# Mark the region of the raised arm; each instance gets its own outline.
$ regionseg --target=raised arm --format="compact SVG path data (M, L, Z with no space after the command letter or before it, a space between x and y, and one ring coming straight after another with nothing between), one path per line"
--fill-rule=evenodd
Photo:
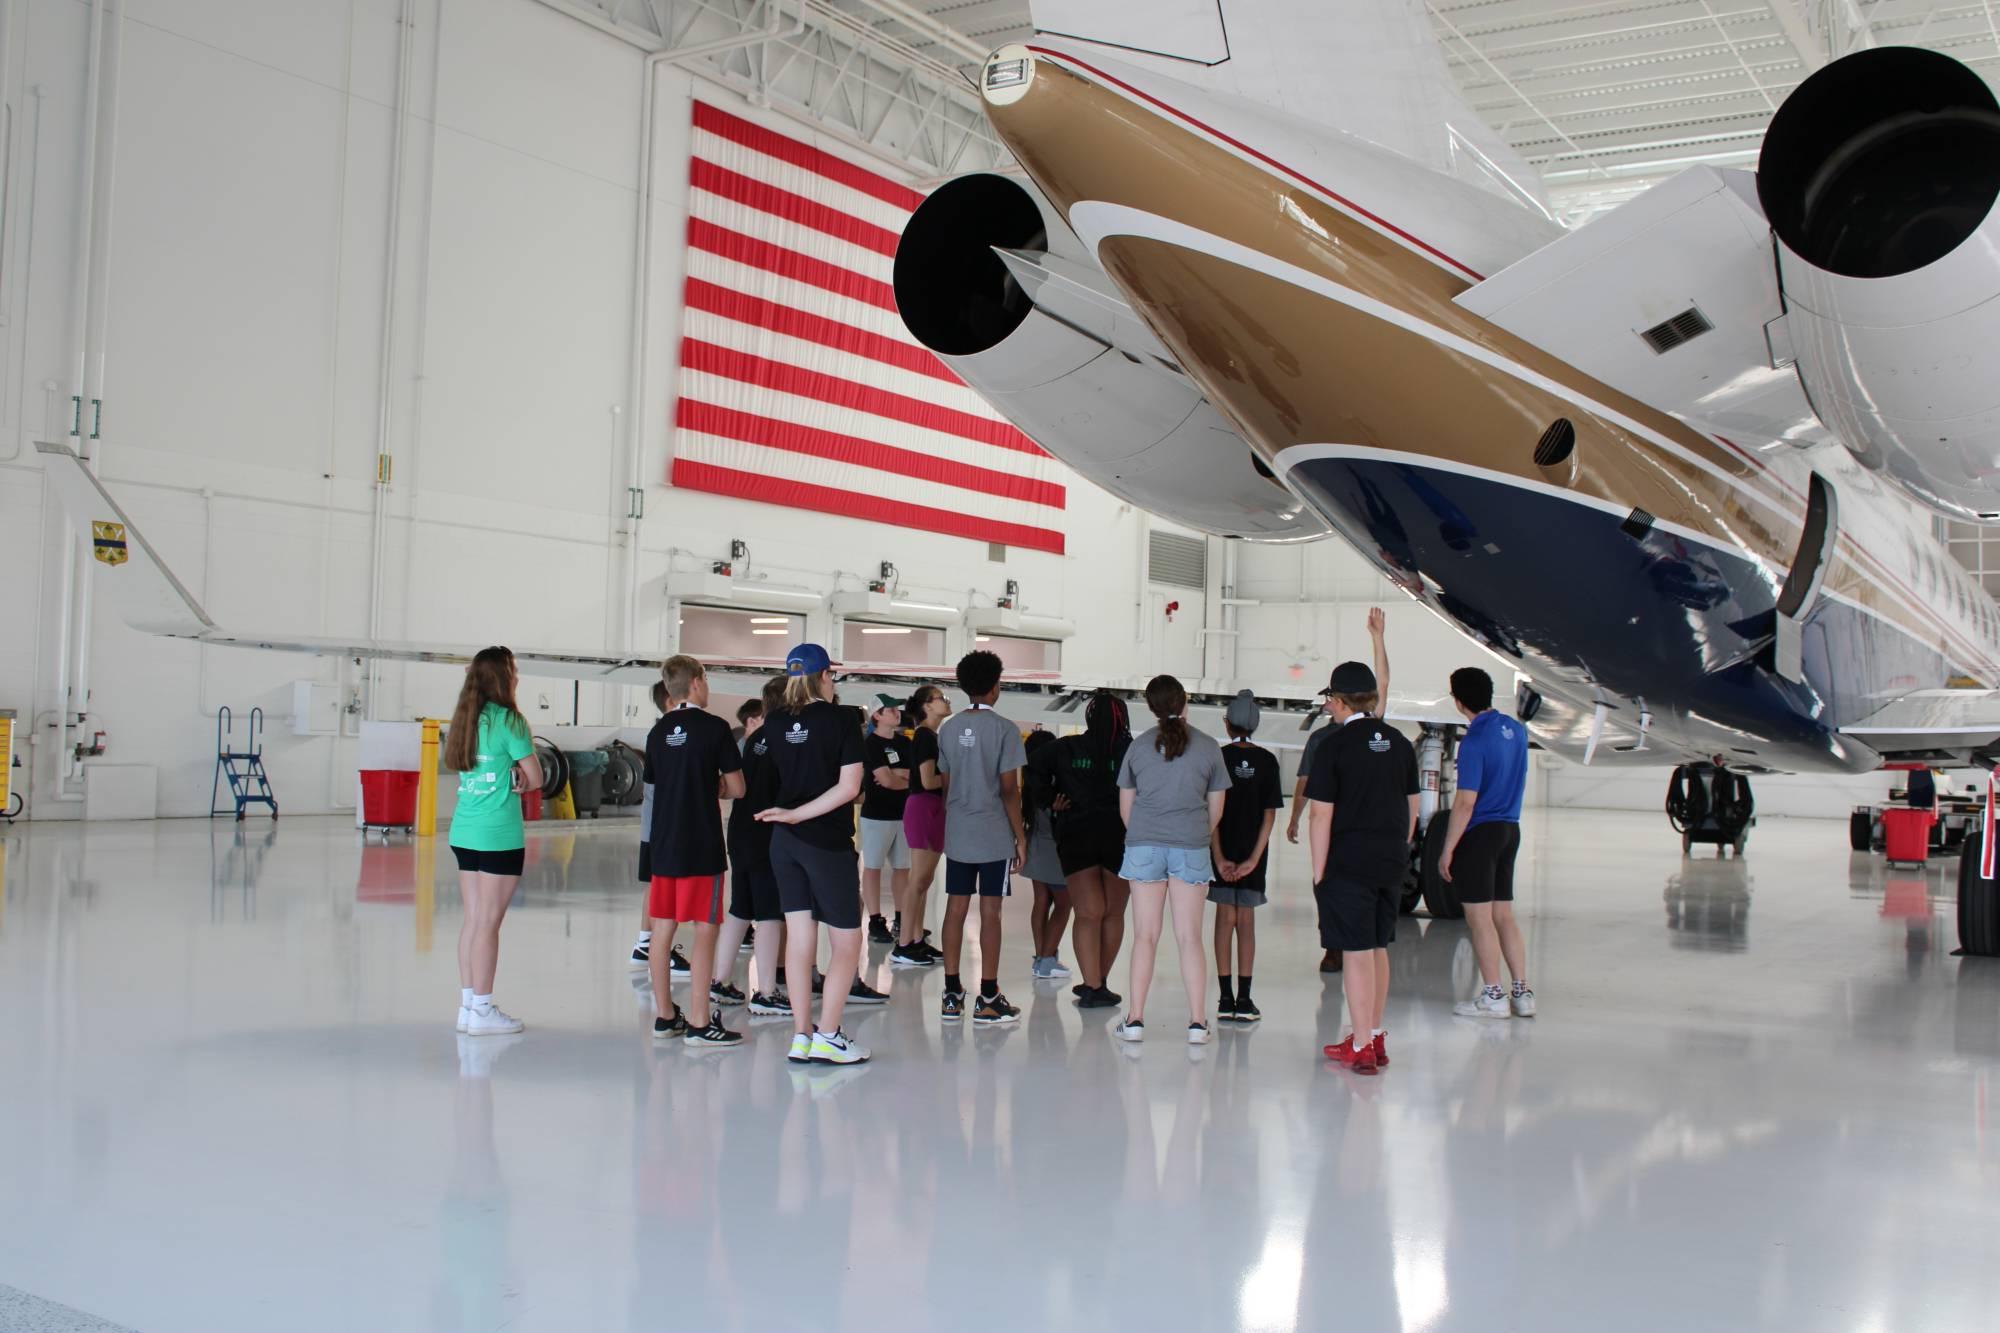
M1367 624L1372 643L1374 671L1377 683L1378 701L1377 716L1386 716L1390 689L1389 663L1386 647L1386 616L1380 607L1369 610Z

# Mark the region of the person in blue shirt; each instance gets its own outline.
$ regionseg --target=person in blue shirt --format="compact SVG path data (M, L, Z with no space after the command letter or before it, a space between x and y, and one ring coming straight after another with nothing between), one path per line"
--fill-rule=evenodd
M1523 937L1513 911L1514 865L1520 842L1519 823L1527 771L1527 735L1523 723L1492 708L1493 682L1486 671L1470 667L1453 671L1449 686L1454 703L1469 724L1457 747L1456 791L1440 860L1442 878L1452 884L1463 907L1483 983L1479 995L1454 1007L1460 1016L1498 1019L1535 1016L1535 997L1528 980ZM1513 981L1511 997L1501 986L1502 960Z

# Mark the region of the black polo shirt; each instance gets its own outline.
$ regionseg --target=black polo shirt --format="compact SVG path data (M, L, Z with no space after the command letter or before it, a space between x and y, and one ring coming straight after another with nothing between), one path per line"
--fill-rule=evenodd
M1399 731L1378 719L1361 714L1331 732L1318 749L1308 781L1307 799L1334 806L1324 879L1349 881L1380 888L1399 882L1409 867L1409 797L1419 791L1415 749Z
M875 782L874 774L879 767L900 770L906 768L911 742L899 734L885 738L871 732L864 739L864 781L860 817L871 820L900 821L908 792L884 787Z
M825 701L814 701L799 712L781 711L766 720L762 731L769 734L770 757L779 774L778 808L794 809L814 801L837 784L842 767L865 762L862 731L856 724L855 710ZM852 849L854 828L852 807L841 806L818 817L789 827L807 844L834 850Z
M720 718L694 707L677 707L658 718L647 740L644 780L654 786L650 868L655 877L691 877L720 874L728 867L720 800L720 776L742 770L742 760L729 725Z

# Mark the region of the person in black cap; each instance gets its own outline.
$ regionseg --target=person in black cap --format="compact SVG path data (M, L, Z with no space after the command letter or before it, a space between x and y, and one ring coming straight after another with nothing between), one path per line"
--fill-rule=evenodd
M1219 990L1218 1021L1247 1023L1260 1021L1261 1013L1250 996L1256 949L1254 909L1264 905L1269 844L1283 800L1280 767L1274 754L1251 741L1262 715L1252 691L1244 689L1232 699L1225 710L1225 724L1231 740L1221 751L1233 785L1225 795L1222 817L1211 838L1216 878L1211 884L1207 899L1215 905L1214 946Z
M1349 661L1334 668L1327 691L1327 708L1336 728L1319 750L1308 785L1315 895L1319 905L1323 947L1343 951L1343 982L1352 1034L1323 1049L1326 1056L1360 1074L1373 1074L1388 1061L1382 1019L1389 974L1387 946L1392 940L1418 809L1418 775L1414 749L1403 735L1372 715L1379 703L1376 674L1362 663Z

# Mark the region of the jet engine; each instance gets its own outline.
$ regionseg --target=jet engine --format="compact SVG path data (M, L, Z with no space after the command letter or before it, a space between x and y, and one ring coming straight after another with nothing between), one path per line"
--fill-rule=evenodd
M1813 410L1867 465L1884 471L1920 499L1953 518L2000 522L2000 251L2000 106L1980 76L1947 56L1917 48L1885 47L1853 53L1813 73L1780 107L1767 131L1759 162L1757 191L1774 233L1787 315L1772 331L1774 356L1788 339Z
M901 316L910 333L1049 453L1106 490L1150 512L1211 534L1270 541L1323 537L1331 530L1315 512L1277 481L1270 469L1185 375L1054 210L1030 184L994 174L975 174L948 181L925 200L905 227L894 262L894 289Z

